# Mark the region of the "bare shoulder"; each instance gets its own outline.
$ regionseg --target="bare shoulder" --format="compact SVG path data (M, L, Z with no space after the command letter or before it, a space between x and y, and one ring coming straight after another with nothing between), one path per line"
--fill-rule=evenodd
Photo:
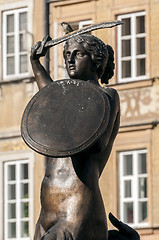
M120 101L118 92L114 89L112 88L106 87L101 88L103 89L103 90L106 94L112 103L115 104L118 110L120 109Z
M105 93L110 97L115 100L119 100L119 96L117 91L113 88L108 87L104 87L102 88Z

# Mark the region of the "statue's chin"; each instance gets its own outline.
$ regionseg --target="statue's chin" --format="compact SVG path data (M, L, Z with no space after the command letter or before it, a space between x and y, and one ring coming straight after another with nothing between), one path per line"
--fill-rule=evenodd
M76 70L72 69L74 70L70 70L69 69L68 74L71 79L82 79L82 78L81 74L77 73Z
M80 79L80 77L76 74L74 73L70 73L69 76L71 79Z

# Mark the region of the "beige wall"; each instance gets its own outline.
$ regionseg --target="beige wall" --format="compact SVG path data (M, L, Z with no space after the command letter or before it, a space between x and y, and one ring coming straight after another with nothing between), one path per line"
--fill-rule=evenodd
M30 94L33 95L32 87L34 86L30 83L23 83L21 84L13 84L2 87L2 98L0 102L1 115L0 122L0 154L7 155L8 153L17 154L22 151L24 152L33 152L24 142L20 136L20 127L22 114L30 98ZM34 170L34 181L31 183L33 188L34 194L33 198L34 200L34 226L37 221L40 211L40 193L41 183L44 176L44 157L34 153L34 162L33 166Z
M150 0L150 14L149 25L151 26L150 29L150 60L151 64L150 65L151 73L151 77L158 77L159 75L158 58L159 60L159 33L157 29L158 29L159 24L159 20L158 16L159 12L159 1L157 0Z
M16 81L16 83L11 81L7 83L5 81L3 84L2 69L2 63L0 66L0 131L0 154L3 156L10 154L17 155L15 154L28 152L34 152L29 148L28 148L20 136L20 132L21 118L24 110L31 97L36 93L37 89L36 84L32 82L33 78L29 78L22 81ZM28 7L29 11L29 36L28 34L29 42L29 51L30 53L31 43L42 39L43 35L43 22L42 1L35 1L35 3L31 0L22 1L12 0L7 1L1 1L0 6L0 14L2 20L2 11L7 10L14 9L24 7ZM34 179L32 183L34 194L33 198L34 200L34 209L33 218L34 223L32 227L33 228L38 218L40 210L40 190L41 184L44 174L44 157L34 153L34 161L33 165ZM3 51L3 46L0 41L0 50ZM30 77L34 76L33 75L31 69L30 71ZM0 57L1 62L2 51ZM3 233L3 228L1 232Z

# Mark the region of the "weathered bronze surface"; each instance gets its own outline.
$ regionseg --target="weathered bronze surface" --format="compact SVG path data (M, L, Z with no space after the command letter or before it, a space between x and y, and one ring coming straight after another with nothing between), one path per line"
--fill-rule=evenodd
M70 78L70 98L64 94L67 86L66 81L63 88L59 85L59 93L57 88L58 82L54 85L51 78L40 63L39 58L38 49L42 47L42 54L45 45L49 39L48 37L41 42L36 43L32 48L30 59L39 89L43 89L32 99L24 115L22 125L23 137L27 140L32 137L33 142L28 142L31 147L44 154L43 150L34 146L39 142L43 146L49 145L49 148L54 148L53 155L47 159L45 175L41 187L41 212L36 227L34 240L125 240L127 239L138 240L139 236L135 231L119 221L112 215L109 216L111 223L120 230L115 230L108 233L106 215L99 187L99 179L108 160L112 147L113 143L118 131L120 118L120 110L118 93L113 89L108 87L102 88L97 81L100 77L102 82L107 83L114 73L114 54L112 48L108 45L104 44L101 40L91 35L82 35L71 38L65 43L64 50L64 57L67 71ZM66 153L71 146L71 154L66 157L60 157L54 153L57 148L61 155L62 146ZM51 137L55 134L58 140L57 146L54 138ZM81 90L78 92L77 83L80 83ZM52 121L57 126L57 129L53 129ZM53 120L52 110L55 114L56 118ZM88 100L89 97L93 99L92 103ZM84 98L80 97L84 92ZM66 147L67 138L69 143ZM50 145L53 140L54 146ZM68 134L72 138L70 141ZM78 152L74 151L75 147ZM58 144L61 144L60 149ZM105 126L103 126L105 120Z
M50 84L38 92L29 103L24 113L22 121L22 136L28 145L36 151L43 154L56 157L65 156L70 156L87 149L89 147L102 135L108 125L110 109L109 101L107 97L99 87L84 81L68 79L66 80L57 81Z

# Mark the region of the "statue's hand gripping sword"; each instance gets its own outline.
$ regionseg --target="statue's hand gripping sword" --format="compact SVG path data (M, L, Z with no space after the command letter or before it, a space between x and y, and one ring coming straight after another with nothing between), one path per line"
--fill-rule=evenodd
M38 50L37 49L36 55L44 56L46 52L46 48L47 49L63 42L68 40L69 39L78 35L84 34L95 30L107 28L111 28L116 26L119 25L123 24L123 22L121 21L115 21L111 22L104 22L97 24L93 24L86 27L84 27L80 29L69 33L62 37L58 38L54 40L47 41L44 46L42 44Z

